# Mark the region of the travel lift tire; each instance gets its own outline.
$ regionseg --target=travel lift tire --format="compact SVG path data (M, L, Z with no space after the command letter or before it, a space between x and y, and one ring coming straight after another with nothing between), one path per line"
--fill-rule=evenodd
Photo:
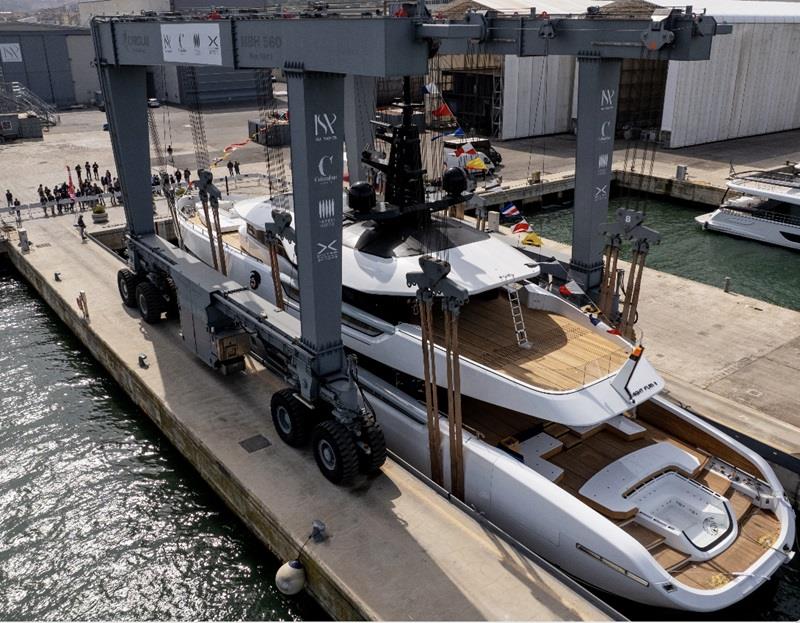
M379 473L382 466L385 462L387 457L387 452L385 439L382 430L378 424L368 419L362 427L361 432L361 441L369 448L369 453L365 452L360 446L358 450L359 468L362 473L369 475L373 475Z
M118 271L117 280L118 288L121 298L125 306L133 308L137 306L136 293L136 288L139 282L137 275L128 269L122 269Z
M315 426L312 436L312 448L316 462L320 470L327 479L337 485L346 485L351 483L359 471L359 464L357 448L353 436L344 425L332 418L321 422Z
M164 300L162 295L156 287L148 281L143 281L136 286L136 302L142 317L147 323L152 324L159 322L161 319L161 315L164 310Z
M312 411L296 397L294 390L287 388L274 393L271 400L271 413L274 426L280 438L291 447L301 447L308 443L311 437L312 421Z

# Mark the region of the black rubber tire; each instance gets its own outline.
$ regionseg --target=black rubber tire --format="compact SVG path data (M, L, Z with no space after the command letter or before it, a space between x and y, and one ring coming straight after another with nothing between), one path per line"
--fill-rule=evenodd
M379 473L382 466L385 462L387 457L387 449L384 435L380 426L376 423L369 421L363 425L361 432L361 440L371 449L369 454L365 453L360 447L358 450L359 468L362 473L369 475L373 475Z
M315 459L320 470L327 479L336 485L346 485L351 483L358 473L358 458L357 447L351 434L344 425L335 420L325 420L315 426L312 436L312 446Z
M164 301L160 292L153 284L148 281L143 281L136 286L136 303L142 317L147 323L152 324L158 323L161 319L161 315L164 310Z
M288 445L294 447L302 447L310 441L312 426L312 414L310 409L295 396L294 390L286 388L273 394L270 407L273 424L280 438Z
M118 285L118 291L125 306L133 308L137 306L136 295L136 287L140 281L137 275L128 269L122 269L118 271L117 279Z

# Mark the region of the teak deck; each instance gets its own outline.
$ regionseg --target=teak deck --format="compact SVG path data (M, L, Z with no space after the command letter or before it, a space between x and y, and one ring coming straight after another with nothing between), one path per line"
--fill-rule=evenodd
M531 349L518 346L509 300L502 294L491 300L473 299L462 308L458 328L460 353L465 357L541 389L562 391L575 389L602 378L619 369L629 354L624 348L565 317L552 313L522 307L527 335ZM444 344L444 333L441 319L437 313L436 335L438 344Z

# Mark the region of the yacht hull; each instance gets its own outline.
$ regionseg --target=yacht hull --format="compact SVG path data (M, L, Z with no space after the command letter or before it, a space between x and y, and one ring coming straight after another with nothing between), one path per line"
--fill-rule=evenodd
M800 226L772 221L742 212L728 209L720 208L713 212L696 217L695 220L705 229L796 250L800 250Z

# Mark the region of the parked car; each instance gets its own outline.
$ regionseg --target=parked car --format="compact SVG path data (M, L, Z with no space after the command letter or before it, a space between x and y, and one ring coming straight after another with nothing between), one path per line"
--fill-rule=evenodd
M149 98L147 101L147 106L152 108L156 108L160 107L160 103L158 99L154 98Z
M109 124L108 122L104 122L102 127L103 131L109 131Z

